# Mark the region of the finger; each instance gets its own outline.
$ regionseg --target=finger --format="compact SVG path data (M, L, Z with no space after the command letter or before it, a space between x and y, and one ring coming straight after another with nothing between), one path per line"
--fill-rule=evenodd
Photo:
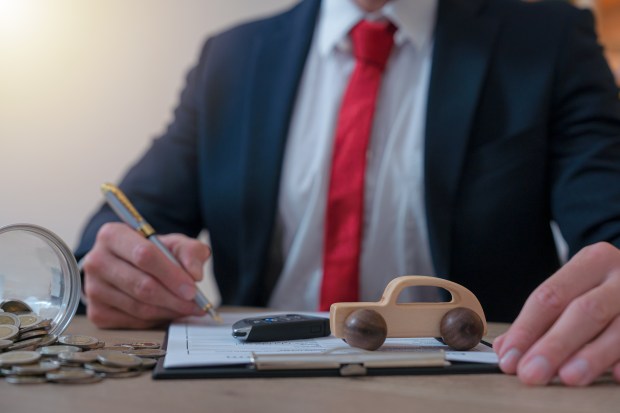
M162 242L170 249L173 254L179 261L186 270L193 277L195 281L200 281L203 277L203 270L205 262L211 257L211 249L205 244L197 239L191 238L181 234L167 234L159 237Z
M500 354L503 344L505 340L506 335L505 333L496 337L492 342L493 347L494 351L498 354Z
M506 334L499 353L500 361L500 366L504 372L511 374L516 372L518 363L525 352L549 329L572 300L600 284L609 272L612 265L612 258L617 254L617 250L608 243L599 243L583 249L576 255L563 267L538 287L527 300L521 312Z
M506 332L493 340L492 345L494 351L498 357L498 359L500 358L500 354L504 354L502 352L503 345L505 341L506 336ZM501 368L501 363L500 366Z
M120 260L104 251L98 251L88 255L84 263L85 275L85 292L87 297L106 302L115 307L129 313L135 314L140 318L145 318L136 313L137 309L130 306L127 300L122 301L125 305L118 304L109 297L101 296L102 290L106 291L107 286L123 292L132 302L140 303L169 309L178 315L185 315L194 314L197 307L194 301L183 300L174 295L169 291L157 280L129 264Z
M620 327L620 317L617 317L602 334L572 357L559 371L559 376L563 383L573 386L584 386L590 384L599 376L620 361Z
M160 306L156 304L142 302L118 289L118 286L110 284L101 279L90 279L86 293L89 299L89 307L94 304L103 303L135 318L150 321L156 321L169 320L188 315L197 314L199 310L196 305L185 308L181 311Z
M94 305L89 305L87 308L87 316L98 328L119 328L142 329L149 329L163 324L162 320L145 320L139 319L103 303L97 303Z
M620 362L617 362L613 369L613 375L615 380L619 383L620 383Z
M107 223L98 231L97 242L103 244L108 251L120 259L129 262L136 267L158 279L170 292L185 300L192 300L197 292L192 277L183 269L168 259L155 245L127 226L119 223Z
M544 336L531 347L519 362L517 372L520 379L527 384L546 384L553 378L558 370L571 355L591 342L604 331L603 336L609 331L610 324L620 313L620 301L616 298L620 296L620 278L614 277L609 279L598 287L586 293L572 301L558 320ZM610 366L612 362L608 362L604 369ZM590 370L599 366L590 366ZM577 366L583 368L583 363ZM611 329L612 338L615 338Z

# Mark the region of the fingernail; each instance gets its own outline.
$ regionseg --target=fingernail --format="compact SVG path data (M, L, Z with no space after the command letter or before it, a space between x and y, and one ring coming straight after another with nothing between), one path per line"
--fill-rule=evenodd
M194 285L182 284L179 288L178 290L181 297L187 300L192 300L195 296L195 289Z
M522 354L518 349L512 348L505 353L501 358L499 363L500 367L505 373L512 374L516 372L518 363L521 358Z
M549 361L543 356L538 355L534 357L521 368L519 372L519 377L527 383L529 384L538 385L547 384L551 378L552 373Z
M193 312L193 315L201 316L205 314L205 311L202 309L196 306Z
M562 377L563 381L573 385L584 385L588 383L589 379L590 371L590 367L588 362L581 358L570 361L566 366L561 369L560 373Z

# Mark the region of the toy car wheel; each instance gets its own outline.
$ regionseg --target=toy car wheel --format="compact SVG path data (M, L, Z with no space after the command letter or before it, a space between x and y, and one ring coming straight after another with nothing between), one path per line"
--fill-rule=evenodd
M349 345L367 350L376 350L383 344L387 336L387 324L384 318L376 311L369 309L360 309L353 312L345 319L344 330L344 339Z
M462 351L471 349L481 342L484 331L484 325L478 314L470 309L462 307L457 307L447 312L443 317L440 324L440 333L445 344L456 350Z

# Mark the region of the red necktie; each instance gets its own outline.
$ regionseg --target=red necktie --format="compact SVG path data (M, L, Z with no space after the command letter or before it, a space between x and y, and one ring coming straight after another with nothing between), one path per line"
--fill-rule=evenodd
M327 311L333 302L358 301L359 291L359 269L362 234L364 198L364 184L367 150L372 127L375 104L381 81L381 77L392 48L395 26L388 22L377 22L361 21L350 32L356 64L343 98L338 120L333 148L332 162L326 212L323 257L323 276L320 299L320 310Z

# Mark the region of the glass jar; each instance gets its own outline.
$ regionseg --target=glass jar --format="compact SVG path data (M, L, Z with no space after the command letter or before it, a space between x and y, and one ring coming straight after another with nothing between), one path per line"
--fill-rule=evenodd
M76 313L80 297L81 285L80 274L77 263L71 251L63 241L51 231L39 226L28 224L16 224L0 228L0 303L18 299L31 307L32 311L44 319L52 319L50 334L60 335L66 328Z

